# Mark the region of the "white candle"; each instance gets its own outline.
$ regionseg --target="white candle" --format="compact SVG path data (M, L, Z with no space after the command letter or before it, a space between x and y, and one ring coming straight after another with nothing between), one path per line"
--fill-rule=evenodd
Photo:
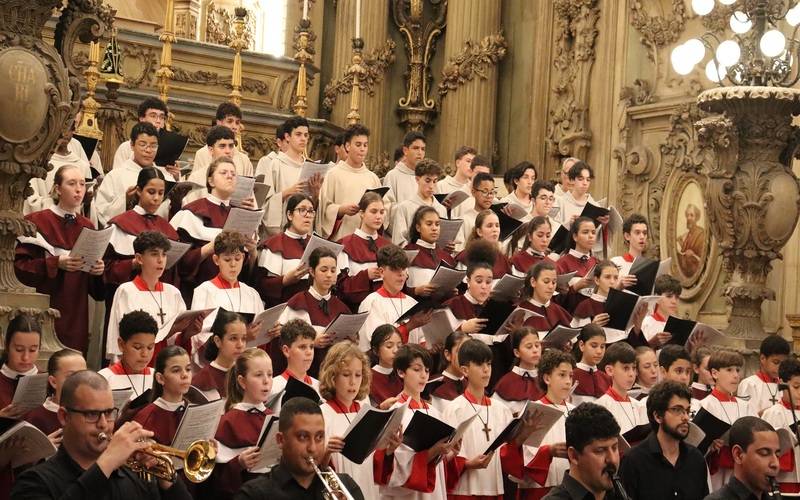
M302 18L305 19L303 20L308 19L308 0L304 0L303 5L303 13Z
M360 28L361 20L361 0L356 0L356 17L355 34L355 38L361 38Z

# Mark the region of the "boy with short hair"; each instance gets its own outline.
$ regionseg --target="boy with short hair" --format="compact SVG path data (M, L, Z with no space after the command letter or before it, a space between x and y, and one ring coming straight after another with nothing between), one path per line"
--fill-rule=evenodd
M668 380L680 383L689 387L692 376L692 368L691 357L688 351L682 346L670 344L663 347L660 351L658 356L659 368L661 376L659 380Z
M406 200L412 198L417 192L417 184L415 180L415 173L416 165L425 158L426 140L424 135L420 132L412 131L405 135L402 148L403 158L396 164L394 168L387 173L383 181L383 185L391 188L385 197L393 204L402 200Z
M401 336L403 343L424 343L424 336L418 328L430 320L431 311L414 314L408 321L401 324L395 324L399 318L417 304L416 300L403 292L407 277L406 271L409 266L409 261L404 251L396 245L387 245L379 249L377 253L377 265L384 284L376 291L369 294L361 303L359 307L359 313L368 311L369 315L359 332L359 346L364 353L370 351L370 343L372 332L378 327L385 324L394 324Z
M651 314L647 315L642 322L641 331L644 338L650 346L655 349L664 345L669 340L671 336L668 332L663 331L669 316L677 316L678 312L678 299L682 291L682 287L679 281L675 278L668 274L664 274L655 279L654 290L654 294L660 297Z
M287 369L279 375L274 377L271 392L272 396L277 394L285 388L290 376L309 385L319 392L319 381L307 374L313 361L314 353L314 342L316 338L316 332L312 326L303 320L296 319L289 321L282 326L280 336L281 350L287 361Z
M342 150L346 159L339 162L328 171L323 180L320 191L318 216L316 220L318 232L324 237L337 242L345 236L353 233L360 225L359 208L358 203L366 190L380 187L380 180L364 163L368 153L369 129L362 125L358 124L349 127L344 133Z
M779 365L791 354L791 347L788 342L777 334L766 336L762 341L759 350L759 369L755 374L743 379L739 386L738 395L744 399L748 399L753 411L760 415L765 410L779 401L780 397L778 388L779 378Z
M214 124L207 135L207 148L199 148L196 153L190 179L204 186L208 167L214 159L220 156L228 156L232 158L237 174L252 177L254 173L254 168L246 152L237 146L235 142L236 135L245 129L242 123L242 110L236 105L229 102L223 102L217 107ZM224 154L214 150L213 145L223 136L217 136L217 131L212 138L212 132L218 127L224 127L231 131L234 138L233 147ZM226 143L225 147L226 151L230 144Z
M648 243L649 227L648 220L641 214L635 213L624 220L622 229L624 241L628 251L620 256L616 256L611 259L619 268L620 276L623 281L629 276L630 269L635 259L644 255ZM630 286L636 282L629 279L625 286Z
M131 399L138 397L153 385L153 372L148 366L153 356L158 328L156 321L151 315L142 310L134 310L124 314L118 324L117 350L121 354L119 361L97 372L107 379L112 389L118 389L131 388L133 392Z
M800 418L800 360L789 356L780 362L778 370L780 380L788 387L782 391L782 396L779 402L775 403L764 411L761 418L770 424L777 430L782 428L790 430L797 418ZM779 472L777 477L782 493L793 493L800 492L800 454L800 448L794 446L779 458Z
M731 425L737 420L745 416L756 416L747 402L735 396L741 377L741 370L744 364L744 358L737 352L726 350L720 350L712 353L710 357L708 366L714 381L714 388L709 396L700 402L700 407L711 413L715 417ZM733 460L730 447L717 443L706 456L711 478L711 491L716 491L728 482L733 472Z
M108 321L107 339L105 348L107 357L111 360L122 353L118 339L120 335L119 326L123 318L134 309L143 310L156 320L158 333L168 332L177 316L187 309L179 290L173 285L159 281L166 267L166 254L172 245L163 234L152 231L144 231L133 240L134 264L139 267L139 273L134 279L119 286L115 292Z
M618 342L608 346L600 368L611 378L611 385L603 396L597 399L595 403L608 409L617 421L623 434L636 426L648 423L641 401L628 397L628 392L633 386L636 379L636 354L634 349L625 342Z
M447 218L446 208L433 196L436 188L436 182L441 174L441 168L436 161L426 158L417 163L415 169L415 178L417 185L417 191L413 196L403 199L394 209L390 229L393 243L402 247L408 243L408 234L415 212L422 206L434 207L440 218Z
M477 151L473 148L468 146L460 146L455 153L455 176L448 175L438 182L436 186L436 192L440 194L449 194L458 190L468 191L469 189L471 180L475 173L472 166L472 160L477 155Z
M165 127L169 113L167 105L159 99L154 97L148 97L139 104L137 111L138 119L138 123L148 123L152 125L159 131ZM113 171L133 157L132 143L125 141L120 144L115 154L112 165Z
M466 384L466 390L447 405L442 419L453 427L478 413L464 434L459 451L446 468L446 474L449 496L458 498L477 496L484 498L502 496L504 492L503 479L505 475L502 470L500 456L494 453L487 455L482 454L513 418L511 410L500 401L491 399L484 393L491 377L492 365L492 350L484 343L476 338L463 341L458 351L458 363Z
M201 162L206 163L205 157L209 156L206 168L202 169L194 167L187 180L204 187L207 181L208 165L217 158L224 157L231 158L238 175L245 175L239 173L240 168L237 164L235 133L229 128L222 125L216 125L210 128L206 137L206 148L199 148L197 154L202 154ZM204 189L196 189L183 197L183 205L208 195L208 191ZM199 152L207 151L203 153ZM197 155L195 161L197 161Z
M471 198L466 200L453 210L452 219L460 219L463 221L455 251L462 251L475 225L475 221L478 213L484 210L490 209L495 199L497 192L494 178L490 173L478 172L473 176L471 187ZM473 164L477 163L479 156L473 160Z

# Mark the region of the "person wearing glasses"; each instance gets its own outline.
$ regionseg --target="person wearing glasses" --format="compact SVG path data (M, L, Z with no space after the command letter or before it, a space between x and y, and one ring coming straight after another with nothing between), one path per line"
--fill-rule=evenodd
M691 393L687 385L677 382L668 380L655 385L650 391L646 405L648 417L653 430L648 437L625 454L622 459L620 467L620 474L626 490L635 498L658 500L679 498L686 499L703 499L708 493L708 477L703 454L696 448L684 442L688 435L691 409Z
M99 222L102 226L106 226L112 218L135 206L137 197L137 181L139 173L143 168L155 167L162 171L166 179L171 181L179 179L163 167L156 167L154 162L158 148L158 129L149 122L140 122L133 127L130 137L130 146L132 150L132 157L119 164L115 163L115 168L106 174L95 195L94 205ZM164 202L158 208L157 215L167 218L169 214L170 202Z
M181 500L192 499L183 482L150 478L146 480L124 466L130 457L151 464L153 459L140 452L152 444L147 440L154 434L135 422L126 422L114 433L114 423L119 410L113 407L112 392L105 378L92 371L84 370L75 373L67 378L62 388L58 417L63 426L63 439L58 452L48 460L27 470L19 476L10 493L10 497L19 500L104 498L129 500L146 499Z
M164 129L169 112L165 103L157 98L151 97L144 100L139 104L137 112L139 123L148 123L155 127L158 131ZM131 159L133 156L132 144L126 141L121 143L117 149L112 165L114 169Z
M461 228L461 232L457 240L455 250L459 252L464 249L465 244L475 225L475 220L479 212L490 209L495 200L497 192L494 179L491 174L483 172L478 172L473 177L471 190L472 198L465 201L453 210L452 218L464 220ZM477 155L473 160L473 165L483 162L483 158Z

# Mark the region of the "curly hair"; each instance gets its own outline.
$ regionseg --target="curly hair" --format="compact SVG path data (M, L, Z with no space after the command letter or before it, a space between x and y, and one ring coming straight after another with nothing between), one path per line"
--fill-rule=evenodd
M319 375L319 389L321 396L327 400L331 400L336 397L335 378L348 363L354 359L360 361L362 365L362 377L360 386L355 398L356 401L361 400L369 393L371 380L371 371L369 363L363 352L350 342L345 341L334 344L329 350L322 363Z

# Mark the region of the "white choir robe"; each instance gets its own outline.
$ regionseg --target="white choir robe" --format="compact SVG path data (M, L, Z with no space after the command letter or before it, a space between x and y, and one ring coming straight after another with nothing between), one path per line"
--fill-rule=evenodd
M777 381L765 381L769 379L768 375L759 372L744 379L740 382L737 394L748 401L752 410L759 414L768 408L779 402L781 398L781 394L777 386Z
M446 486L445 467L443 459L434 465L430 464L421 464L422 459L427 460L427 454L417 453L405 444L401 444L389 459L393 460L392 472L386 483L379 486L380 496L375 498L385 499L390 498L406 500L445 500L447 497ZM415 477L421 470L431 473L435 476L435 485L433 491L428 493L405 487L413 483L417 484L424 482L426 478ZM409 409L405 411L402 421L402 428L404 433L415 411L425 411L431 416L440 420L444 418L433 406L426 409L412 409L409 405ZM403 403L394 403L392 408L396 408ZM414 468L416 458L417 469ZM378 468L376 463L376 474ZM383 450L378 450L379 454Z
M619 276L622 277L630 274L630 270L632 265L635 258L628 253L625 253L624 255L612 257L611 260L619 269Z
M127 140L121 143L118 147L115 153L112 165L112 170L133 158L133 152L131 142Z
M122 368L120 363L116 363L100 370L98 373L108 381L111 390L126 389L130 388L133 391L131 395L130 400L134 399L153 387L153 371L150 367L145 368L144 373L126 374Z
M636 426L649 423L646 413L646 407L643 407L642 402L632 398L628 398L628 401L620 401L620 398L610 394L611 388L606 393L595 401L596 404L604 407L611 412L620 427L620 434L627 432Z
M517 205L522 208L526 211L526 216L521 219L517 219L524 223L528 222L533 219L533 213L534 204L533 200L526 204L523 200L519 199L516 195L515 192L511 192L500 200L501 203L506 203L513 204Z
M456 252L460 252L464 249L475 226L476 217L479 212L475 209L474 198L471 198L466 200L454 210L451 216L454 219L458 219L462 220L462 225L460 229L455 248ZM456 214L455 210L459 211Z
M334 453L331 457L331 463L337 474L349 474L359 486L365 499L371 498L375 499L379 498L379 488L373 477L373 452L360 464L352 462L339 453ZM324 418L326 438L335 437L343 437L351 422L359 412L339 413L328 401L320 406Z
M400 161L388 172L383 179L383 186L391 188L385 197L395 208L396 203L410 198L418 192L418 185L416 181L415 172L401 161ZM391 213L386 215L392 215Z
M430 404L435 408L441 413L444 414L446 410L451 404L452 400L446 399L441 397L435 396L431 393L430 400ZM441 375L444 379L449 379L452 381L461 381L464 387L466 386L466 380L462 377L456 377L454 376L446 370L444 370Z
M159 326L159 335L168 333L178 315L187 310L179 289L169 284L159 282L155 291L149 291L138 275L134 280L124 283L118 287L114 295L113 301L108 323L106 350L106 355L110 360L122 354L118 347L119 329L119 323L126 313L136 310L143 310L151 315ZM165 314L163 321L159 315L160 310Z
M36 177L30 179L29 184L34 193L26 198L23 207L23 215L42 210L56 204L51 195L56 171L61 167L65 165L77 166L82 173L85 179L89 179L93 178L91 166L90 162L86 155L80 142L73 137L67 145L67 153L63 155L57 153L53 153L47 162L53 167L48 172L44 179ZM97 221L87 214L87 215L95 224Z
M277 157L278 151L270 151L269 153L263 156L259 159L255 168L254 174L257 178L260 175L266 175L267 172L272 161Z
M579 202L573 197L571 193L567 193L560 199L561 205L560 218L559 222L569 229L571 225L571 219L573 215L580 215L587 203L600 206L589 193L585 202ZM597 226L596 233L596 242L593 250L594 254L601 255L603 246L602 237L603 226ZM611 243L609 238L609 244Z
M409 231L415 213L421 206L429 206L435 209L440 218L447 218L446 208L438 202L439 201L432 197L432 202L428 203L420 197L418 193L414 193L413 197L405 198L395 206L393 210L392 221L390 229L392 236L392 242L397 245L403 247L409 242Z
M449 175L437 182L436 189L436 194L449 194L455 191L460 190L469 193L471 188L471 180L469 180L463 184L459 184L454 177Z
M738 398L730 402L722 402L716 397L717 391L716 388L711 394L700 402L700 406L713 415L723 421L732 424L741 417L748 416L756 416L751 410L748 402ZM717 491L725 485L733 474L733 468L727 468L719 467L716 472L710 471L710 475L711 491ZM720 453L730 453L729 449L726 445ZM710 455L706 457L708 461Z
M95 195L94 204L100 224L104 226L115 216L121 214L126 211L126 192L128 188L136 185L137 179L142 167L131 159L117 166L106 174L100 186ZM169 200L165 200L156 212L156 214L167 219L169 215L170 204ZM173 180L173 176L162 167L156 167L164 174L166 179Z
M464 433L459 452L454 460L461 465L457 470L463 470L463 462L481 455L513 418L511 410L500 402L496 400L486 399L491 403L487 406L472 403L462 394L448 404L443 415L443 420L454 428L473 415L478 411L478 416L474 418ZM467 470L462 473L454 487L449 493L454 495L475 496L495 496L504 494L503 475L499 451L494 453L486 468ZM480 419L488 423L489 431L489 437L484 431L484 425Z
M791 451L787 451L785 455L780 458L780 470L778 474L777 479L781 486L781 491L785 493L795 493L800 492L800 448L796 446ZM791 431L790 426L794 424L794 419L789 405L783 401L780 402L767 408L762 415L761 418L770 424L777 430L783 428ZM800 420L800 409L795 408L795 414Z
M279 232L285 220L284 202L281 192L297 183L303 162L296 163L285 152L279 152L268 167L264 168L260 165L256 175L264 174L264 183L271 187L265 205L265 212L264 219L269 235Z
M195 154L192 170L187 180L198 184L205 187L206 185L208 169L213 160L209 148L207 147L200 147ZM247 154L235 147L232 157L233 162L236 170L236 174L249 177L254 177L254 168ZM199 189L191 192L186 195L183 200L183 205L207 195L206 189Z
M264 311L264 305L258 292L248 285L240 281L238 288L220 288L215 283L218 278L202 282L194 291L191 307L192 310L197 310L222 308L233 312L253 314L257 315ZM211 336L210 329L216 317L216 311L212 311L204 320L201 332L193 336L191 340L192 355L193 359L198 366L202 366L206 363L199 354L202 348Z
M549 404L565 413L550 429L543 438L539 446L522 445L522 451L524 468L529 469L535 466L542 467L549 462L549 468L542 484L531 478L527 478L518 481L519 487L523 489L532 488L551 488L561 484L563 478L569 467L569 461L565 458L553 457L550 451L550 445L566 442L565 422L566 414L576 407L567 402L566 406Z
M664 328L666 324L666 318L662 319L660 315L657 317L651 314L646 316L642 322L642 334L647 341L651 340L656 335L659 333L664 332Z
M352 233L360 226L361 218L358 214L354 215L343 215L339 228L334 232L338 211L342 205L351 204L358 204L367 189L373 189L381 186L379 178L363 164L360 168L354 168L344 161L340 161L327 172L321 186L319 198L319 208L316 220L316 228L320 235L333 241L338 241L343 237Z
M384 324L392 324L417 303L415 299L401 292L392 298L381 286L379 290L368 295L361 304L358 311L360 313L369 311L369 315L359 331L359 347L363 352L367 352L371 349L370 344L372 334L376 328ZM407 333L407 342L420 344L424 343L424 336L420 328L416 328ZM400 337L404 337L403 330L406 326L402 324Z

